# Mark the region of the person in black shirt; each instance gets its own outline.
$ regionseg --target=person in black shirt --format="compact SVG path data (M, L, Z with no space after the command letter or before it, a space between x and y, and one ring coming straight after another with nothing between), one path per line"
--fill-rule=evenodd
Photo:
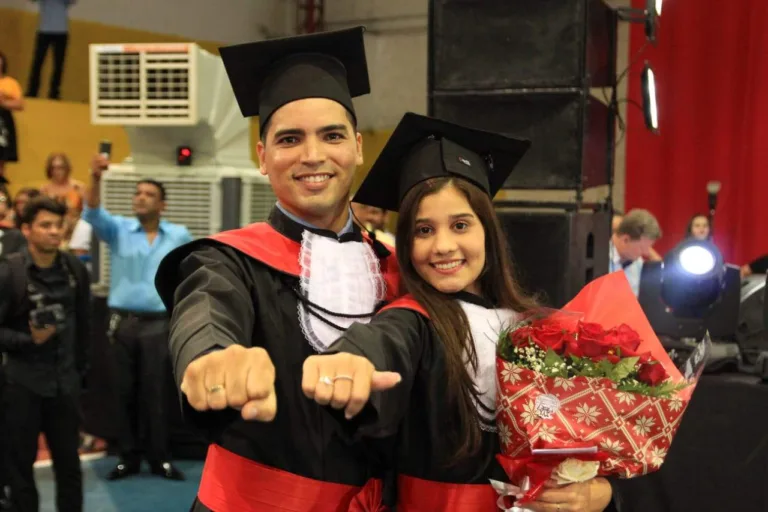
M41 197L30 202L24 210L20 227L29 244L23 250L0 261L0 289L4 291L0 298L0 351L6 352L7 359L5 367L6 385L3 398L9 451L8 462L12 504L21 512L38 511L38 495L35 487L33 470L40 431L45 434L55 469L57 510L69 512L82 511L82 477L78 453L79 433L78 398L87 367L90 303L90 284L86 269L76 257L59 251L65 209L52 199Z

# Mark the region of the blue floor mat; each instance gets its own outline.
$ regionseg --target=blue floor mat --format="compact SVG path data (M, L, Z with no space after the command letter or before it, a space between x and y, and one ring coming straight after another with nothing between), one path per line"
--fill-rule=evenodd
M179 461L173 462L186 476L186 481L181 482L169 481L150 474L147 465L143 466L141 474L122 480L112 482L105 480L105 475L113 468L117 461L113 456L82 463L85 500L84 512L184 512L189 510L197 491L203 466L202 462L192 461ZM35 473L40 499L40 512L56 512L55 503L54 477L51 467L36 468Z

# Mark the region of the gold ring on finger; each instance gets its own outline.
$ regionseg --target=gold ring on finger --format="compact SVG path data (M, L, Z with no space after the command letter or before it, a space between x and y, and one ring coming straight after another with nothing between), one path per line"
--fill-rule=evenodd
M319 379L319 382L329 386L332 386L334 382L334 380L327 376L324 376Z
M333 382L337 381L338 380L345 380L352 381L354 380L352 376L348 375L342 375L337 375L333 378Z
M219 384L212 386L208 389L208 393L212 393L211 394L219 392L224 390L225 389L223 384Z

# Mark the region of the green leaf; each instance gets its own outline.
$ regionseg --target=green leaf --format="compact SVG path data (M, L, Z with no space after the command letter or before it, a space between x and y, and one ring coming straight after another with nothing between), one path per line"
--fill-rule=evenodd
M636 365L639 359L638 357L627 357L629 358L622 359L616 364L614 366L610 373L609 378L615 381L620 381L624 379L630 375L636 369Z
M552 349L548 349L546 355L544 359L544 365L551 367L561 367L564 363L563 359L556 353Z
M549 348L544 356L543 363L544 368L543 373L550 377L567 377L567 370L565 366L565 361L556 353Z
M597 365L600 377L610 377L611 373L613 370L615 365L608 360L604 359L599 361Z

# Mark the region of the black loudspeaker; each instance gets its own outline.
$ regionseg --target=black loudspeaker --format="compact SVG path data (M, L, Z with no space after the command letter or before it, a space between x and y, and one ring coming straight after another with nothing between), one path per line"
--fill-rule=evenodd
M442 95L435 93L432 105L432 115L439 118L494 132L527 139L532 142L531 147L504 184L504 188L525 189L582 189L607 184L610 178L609 140L606 136L613 123L613 116L604 104L580 91L572 92L545 92L519 91L488 94L463 93L459 95Z
M608 87L612 85L615 77L615 51L616 21L613 11L601 0L436 0L430 3L429 37L430 51L430 89L442 91L491 90L507 89Z
M508 238L517 279L528 293L538 294L543 305L560 308L575 296L581 288L593 279L607 273L609 268L610 215L606 213L580 213L571 211L559 212L515 211L496 210Z
M563 189L578 190L610 183L612 178L611 142L614 134L614 114L603 102L590 96L590 87L612 86L615 75L616 45L616 19L612 10L601 0L438 0L430 4L429 39L429 113L433 116L473 127L532 140L531 149L505 183L504 189Z

